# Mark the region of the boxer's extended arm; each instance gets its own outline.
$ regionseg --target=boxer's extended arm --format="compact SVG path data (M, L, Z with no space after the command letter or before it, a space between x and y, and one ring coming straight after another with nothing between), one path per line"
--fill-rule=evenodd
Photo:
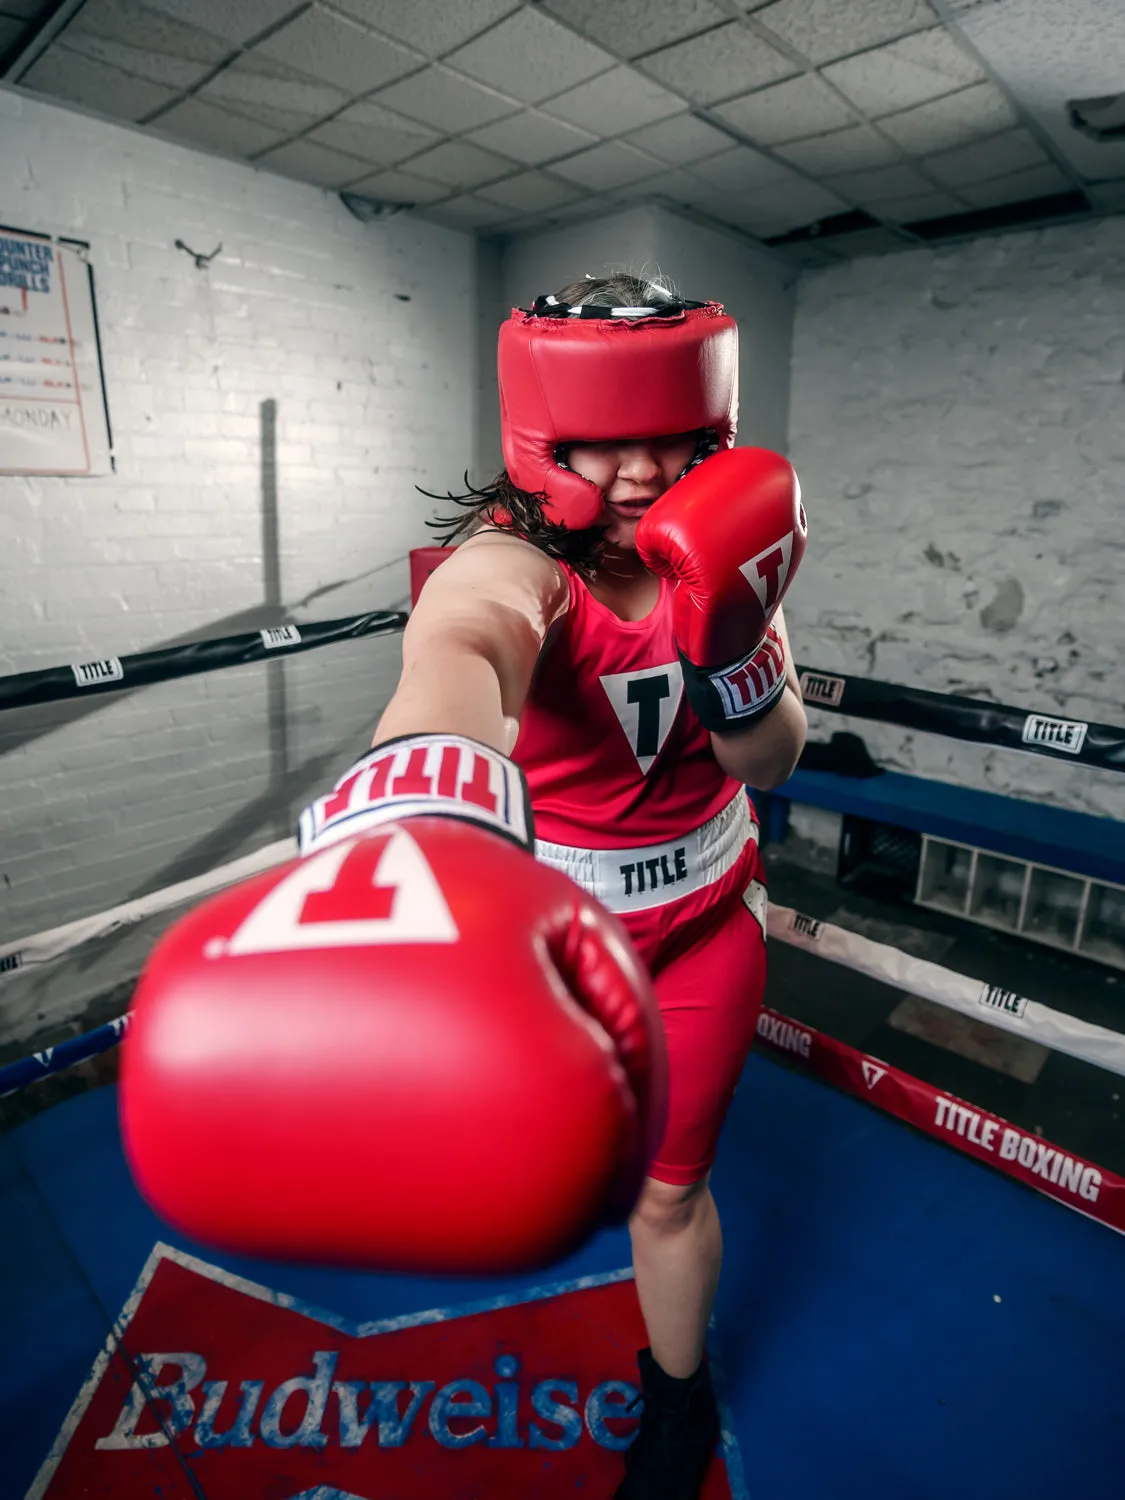
M807 732L807 720L783 614L780 607L771 622L783 641L786 665L786 686L781 700L773 711L742 733L711 734L711 741L714 754L720 765L729 775L758 790L768 791L782 784L793 772L805 743Z
M403 667L399 684L377 725L373 745L402 735L434 732L461 734L508 754L514 744L537 658L551 625L566 611L569 589L562 571L549 557L521 539L484 532L466 542L429 577L403 634Z

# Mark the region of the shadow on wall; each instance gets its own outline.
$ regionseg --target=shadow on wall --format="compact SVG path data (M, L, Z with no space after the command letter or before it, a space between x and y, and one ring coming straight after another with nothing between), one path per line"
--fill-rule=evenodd
M129 893L128 900L138 899L164 887L199 875L246 851L248 842L265 830L280 839L294 832L291 810L295 801L307 801L345 748L319 753L296 767L290 766L290 719L287 690L287 660L281 659L267 663L267 719L269 784L265 791ZM221 637L300 623L294 616L320 600L406 562L404 557L395 558L355 575L319 586L293 605L286 607L281 598L280 536L277 475L276 402L271 399L260 403L260 479L264 602L215 620L203 636ZM0 758L124 700L145 694L146 686L85 700L73 699L40 708L10 711L9 726L0 727ZM163 640L147 649L172 649L201 639L197 630ZM408 601L403 598L380 607L391 609Z

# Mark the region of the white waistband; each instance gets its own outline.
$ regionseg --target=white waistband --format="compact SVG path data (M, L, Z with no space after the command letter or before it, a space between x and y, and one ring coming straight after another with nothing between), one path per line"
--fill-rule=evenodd
M740 791L722 811L698 828L675 840L628 849L583 849L536 840L535 855L542 862L566 874L615 914L655 908L714 883L733 867L748 842L757 838L757 829L751 817L746 793Z

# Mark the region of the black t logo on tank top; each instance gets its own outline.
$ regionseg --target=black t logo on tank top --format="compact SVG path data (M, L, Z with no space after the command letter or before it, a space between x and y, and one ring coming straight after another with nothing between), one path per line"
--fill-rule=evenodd
M603 676L600 680L642 773L646 775L666 743L683 695L683 678L681 665L677 661L650 668Z

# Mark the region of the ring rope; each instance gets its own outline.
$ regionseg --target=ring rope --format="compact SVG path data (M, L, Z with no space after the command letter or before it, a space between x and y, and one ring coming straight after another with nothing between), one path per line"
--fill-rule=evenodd
M770 902L767 923L770 938L811 953L880 981L1119 1075L1125 1077L1125 1035L1062 1013L1005 989L909 955L893 947ZM296 840L286 839L185 882L0 949L0 981L29 966L47 963L85 942L263 872L296 856ZM81 1052L82 1036L0 1068L0 1097L105 1048L106 1026L89 1033L90 1052Z

